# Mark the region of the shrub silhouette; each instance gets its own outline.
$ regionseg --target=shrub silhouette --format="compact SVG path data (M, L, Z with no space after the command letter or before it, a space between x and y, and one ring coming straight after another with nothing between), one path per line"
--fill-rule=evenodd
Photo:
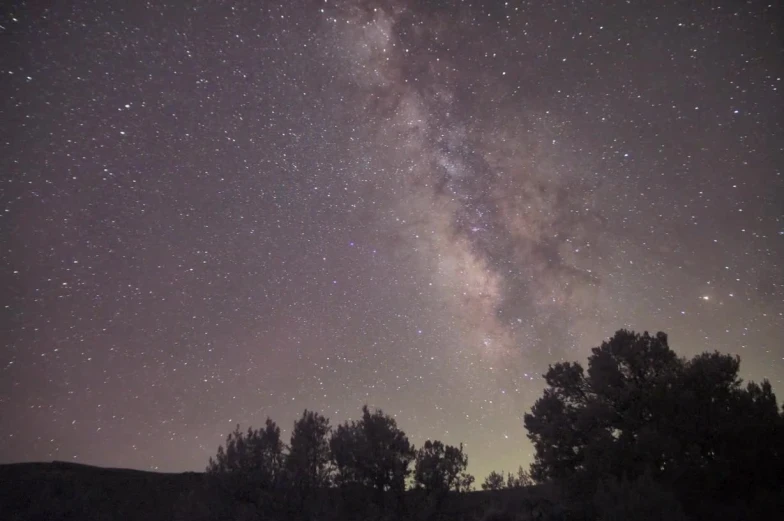
M507 476L506 487L511 489L516 488L525 488L533 485L534 483L529 473L520 466L516 474L513 474L511 471Z
M491 491L499 490L505 487L505 481L503 473L499 473L493 470L485 479L484 483L481 485L483 490L493 490Z

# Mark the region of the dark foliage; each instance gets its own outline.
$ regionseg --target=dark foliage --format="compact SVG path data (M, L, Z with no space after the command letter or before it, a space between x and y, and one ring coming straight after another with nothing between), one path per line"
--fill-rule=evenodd
M499 473L493 470L485 479L481 486L483 490L499 490L505 487L506 482L503 473Z
M379 410L371 412L367 406L363 406L362 417L359 421L347 422L337 428L330 441L330 446L333 460L337 469L337 478L339 484L357 483L374 488L376 501L379 505L383 504L385 491L390 490L399 502L405 487L405 482L411 471L409 466L415 455L415 451L404 432L398 428L395 419Z
M445 495L449 490L460 491L460 480L468 464L468 458L463 450L463 446L456 447L444 444L438 440L434 441L427 440L423 446L417 452L414 476L417 486L421 486L427 494Z
M245 433L240 430L239 425L227 437L225 448L220 445L215 459L210 458L206 473L211 486L223 494L256 510L270 511L279 509L280 492L283 488L284 478L284 447L280 437L280 428L268 418L264 429L255 430L250 427Z
M672 493L688 515L698 518L709 510L714 515L730 506L747 514L757 513L762 503L770 505L772 494L778 491L784 475L783 451L784 423L769 383L741 385L738 357L708 352L686 361L671 352L666 334L638 334L623 330L591 352L586 375L580 363L561 363L551 366L545 377L548 387L524 420L537 453L532 469L533 477L540 481L551 480L567 484L571 490L584 499L595 492L597 483L606 483L598 497L624 497L632 510L648 508L639 506L638 481L644 477L654 483L662 497ZM616 516L605 509L603 516Z
M456 484L456 490L458 493L463 492L471 492L474 490L473 485L475 481L475 477L471 474L466 472L461 472Z
M520 466L516 474L513 474L511 471L507 476L506 487L511 489L516 488L518 489L532 486L534 483L530 473L525 470Z
M439 513L450 491L460 492L469 489L474 478L465 472L468 462L468 456L464 453L462 444L458 447L446 445L439 441L427 440L423 446L417 452L414 473L414 482L417 488L421 488L424 493L426 501L426 506L430 511L431 518Z
M305 497L316 490L327 487L331 484L332 471L330 450L328 437L331 431L328 419L316 412L305 410L301 418L295 422L290 442L290 448L286 458L286 467L289 479L298 491Z

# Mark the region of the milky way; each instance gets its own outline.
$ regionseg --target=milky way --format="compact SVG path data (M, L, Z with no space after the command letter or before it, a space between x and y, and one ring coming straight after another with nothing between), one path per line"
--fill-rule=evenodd
M184 2L168 6L99 2L22 4L2 14L2 118L3 347L0 353L0 461L59 460L172 471L201 469L235 423L258 426L269 415L287 429L304 407L321 411L336 423L356 415L364 402L393 414L417 445L429 437L465 445L477 476L531 462L521 416L544 387L540 377L550 362L585 359L592 347L621 327L670 333L672 347L685 356L713 349L741 354L745 378L768 378L784 393L784 268L784 207L781 8L761 2L657 3L644 7L626 2L449 2L378 1L306 2Z

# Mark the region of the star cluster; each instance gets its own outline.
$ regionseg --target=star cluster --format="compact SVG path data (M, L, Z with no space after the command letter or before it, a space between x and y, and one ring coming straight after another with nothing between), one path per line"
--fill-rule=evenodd
M0 84L5 100L1 108L3 341L0 357L0 461L70 460L103 465L176 471L201 469L235 423L258 426L270 415L286 430L304 407L321 411L336 423L355 416L364 402L393 414L417 445L429 438L465 444L475 474L518 467L532 460L521 417L543 389L540 375L556 360L584 360L591 348L620 328L667 332L680 355L716 350L741 354L745 378L769 380L784 393L784 130L781 7L765 2L555 2L375 1L199 2L163 3L84 2L22 2L1 14Z

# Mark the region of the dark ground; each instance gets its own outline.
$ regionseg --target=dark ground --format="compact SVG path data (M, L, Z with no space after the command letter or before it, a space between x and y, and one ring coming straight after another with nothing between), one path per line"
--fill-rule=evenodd
M4 521L61 520L128 520L169 521L173 519L179 502L191 492L203 486L203 476L198 473L167 474L126 469L103 468L64 462L46 463L24 463L0 465L0 519Z
M104 468L66 462L24 463L0 465L0 521L95 521L99 520L150 521L162 521L204 519L204 512L194 513L193 508L201 509L200 503L210 495L203 474L193 472L173 474L124 469ZM517 512L537 510L541 507L531 507L530 493L524 490L502 490L494 492L480 491L451 496L444 504L438 519L481 519L494 508L503 509L511 507ZM336 489L335 496L326 502L334 507L353 510L367 506L365 499L353 494L348 498L339 497ZM429 517L425 505L417 495L417 491L408 492L406 502L411 505L407 517L418 519ZM324 519L348 519L358 517L354 515L344 516L328 506Z

